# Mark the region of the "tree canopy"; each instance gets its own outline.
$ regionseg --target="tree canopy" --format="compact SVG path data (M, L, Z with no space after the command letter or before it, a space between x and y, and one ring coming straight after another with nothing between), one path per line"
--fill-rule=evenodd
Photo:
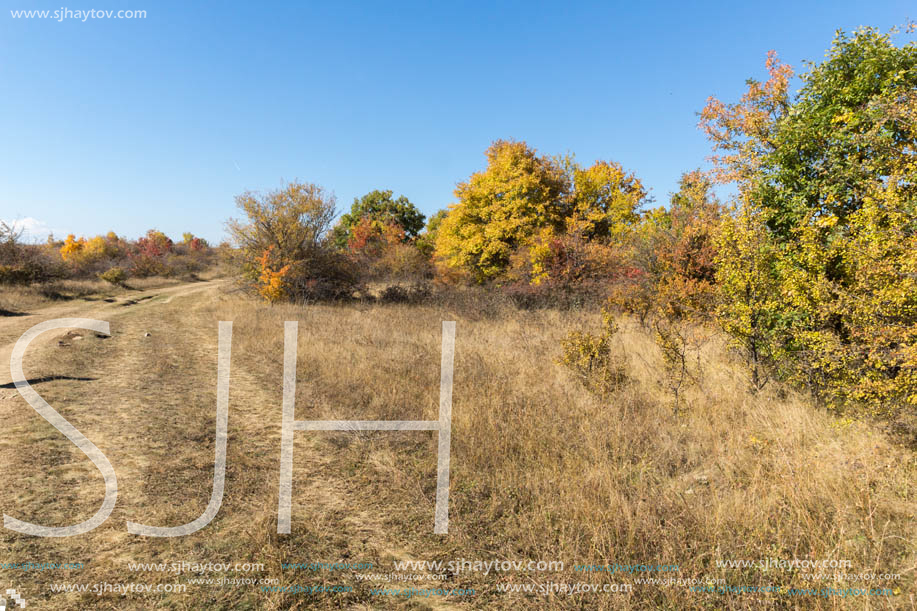
M425 217L408 198L402 195L394 199L392 190L374 190L359 198L355 198L349 213L343 215L334 230L334 240L341 247L345 246L353 233L353 229L363 221L367 220L377 225L397 225L404 234L405 239L414 239L424 227Z
M727 153L714 159L720 179L738 181L739 193L732 214L726 218L719 238L718 279L722 292L721 319L755 357L766 355L780 375L807 386L817 397L836 407L860 401L887 412L902 403L917 404L917 259L917 163L917 45L912 42L899 47L886 35L868 27L849 34L839 31L824 61L801 74L802 87L791 100L784 85L789 73L770 55L767 66L772 78L764 86L749 80L749 91L738 104L727 105L711 99L700 119L718 151Z
M639 180L615 162L600 161L585 169L569 157L561 159L540 155L524 142L497 140L486 151L487 169L473 174L467 181L459 183L455 191L458 202L450 207L437 232L436 255L446 266L466 271L478 282L495 279L506 271L515 252L521 247L550 242L552 236L575 235L581 238L599 240L621 235L639 221L638 210L646 200L646 194Z

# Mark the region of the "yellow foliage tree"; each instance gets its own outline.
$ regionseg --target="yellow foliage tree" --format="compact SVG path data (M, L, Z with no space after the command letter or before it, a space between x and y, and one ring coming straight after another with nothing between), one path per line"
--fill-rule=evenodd
M637 211L645 200L646 194L639 180L616 163L600 161L588 168L581 167L571 158L557 159L541 156L523 142L501 141L493 143L486 153L488 165L484 171L473 174L467 182L460 183L454 192L459 202L450 207L436 234L435 255L443 265L464 271L479 282L495 279L507 271L516 253L524 247L531 253L532 283L540 283L549 275L546 261L553 256L551 244L573 239L606 241L619 238L633 228L639 219Z
M86 242L85 238L81 237L77 239L74 234L69 234L60 249L61 258L65 261L72 262L78 261L86 246Z
M547 157L539 156L523 142L499 141L493 143L486 153L488 164L486 171L474 173L467 182L459 183L454 193L460 202L452 206L439 228L436 244L436 255L450 267L465 269L476 281L485 281L495 277L505 270L515 249L527 241L542 227L562 228L563 206L562 197L568 188L567 178L557 163Z
M588 239L605 238L620 238L633 229L640 219L638 209L646 199L646 193L640 180L633 174L626 173L619 163L606 161L598 161L590 167L584 169L574 162L568 165L568 173L571 177L572 189L571 197L572 207L566 220L566 228L569 233L574 233Z
M123 254L118 238L112 231L107 237L96 236L87 240L84 236L77 239L73 234L68 235L59 251L63 260L78 266L86 266L107 259L115 258Z

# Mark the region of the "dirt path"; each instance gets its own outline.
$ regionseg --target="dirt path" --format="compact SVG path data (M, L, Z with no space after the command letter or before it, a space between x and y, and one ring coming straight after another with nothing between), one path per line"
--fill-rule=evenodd
M142 304L146 305L154 303L171 303L174 298L206 291L210 291L225 284L221 279L205 282L185 283L164 288L134 291L118 297L97 301L88 301L81 299L50 304L22 315L0 317L0 385L9 383L11 379L9 373L9 359L13 346L23 332L39 322L55 318L93 318L103 320L122 313L123 309ZM32 345L36 346L51 341L54 332L36 338Z
M212 319L211 304L222 297L224 282L215 281L128 293L115 300L53 304L24 316L0 319L0 418L5 433L0 441L0 461L8 475L0 480L0 510L19 519L51 526L74 524L94 514L104 495L101 475L79 450L28 406L11 383L9 358L18 336L36 323L56 318L90 318L110 322L111 335L105 338L90 331L60 329L41 334L29 347L23 368L34 389L105 454L118 476L118 497L116 509L105 523L86 535L60 539L28 537L0 528L0 549L5 549L3 562L83 562L87 569L20 574L4 572L2 577L26 591L37 608L124 608L123 599L49 592L51 583L183 582L168 573L130 573L126 563L172 559L216 562L231 556L234 562L253 562L260 544L254 544L252 537L268 539L267 532L250 532L252 513L239 507L258 497L262 506L275 477L268 478L269 460L251 461L249 451L268 456L267 418L252 417L253 407L262 411L269 406L258 384L239 366L232 370L227 490L220 513L207 529L186 538L154 539L127 534L126 521L155 525L177 525L193 521L206 507L212 488L216 394L217 322ZM232 600L233 590L217 588L217 600ZM150 597L137 597L134 608L150 608ZM259 511L256 519L266 525L268 511ZM231 542L231 550L214 544L221 539Z

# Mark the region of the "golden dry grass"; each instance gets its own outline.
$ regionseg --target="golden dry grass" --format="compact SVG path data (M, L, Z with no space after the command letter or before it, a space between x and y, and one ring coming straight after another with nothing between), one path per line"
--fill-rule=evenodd
M599 316L572 311L522 311L499 303L475 308L473 299L432 305L353 305L267 306L237 294L204 292L163 303L142 303L110 313L114 336L37 349L26 374L85 376L95 381L56 380L41 384L40 392L108 455L119 475L120 501L110 520L91 534L70 539L35 539L0 530L6 558L89 559L88 569L68 574L0 572L29 589L48 608L286 609L291 608L497 608L616 609L909 608L913 605L917 463L912 452L895 446L871 426L814 410L805 398L775 388L751 396L741 369L717 335L690 361L695 381L682 388L677 414L654 339L632 321L622 320L613 351L626 362L627 382L607 398L595 397L557 363L561 340L572 329L597 329ZM285 320L299 320L297 419L437 419L441 320L457 320L449 536L432 535L437 440L432 432L295 433L292 535L276 535L283 331ZM67 523L90 516L101 500L101 479L80 453L17 398L0 404L9 421L1 451L7 469L0 510L43 523ZM732 586L818 587L791 572L716 568L716 559L849 559L852 572L901 573L899 582L869 584L897 588L900 596L849 599L689 592L687 587L635 584L630 593L541 596L498 593L495 584L558 582L634 583L632 577L572 571L573 564L678 564L677 578L723 579ZM170 575L127 572L126 562L213 561L264 562L266 576L287 585L353 585L352 594L285 594L260 592L257 587L192 586L185 595L124 598L49 594L48 582L169 581ZM376 597L349 572L282 571L280 562L372 561L378 572L392 571L392 560L461 560L563 560L568 568L562 573L464 573L449 576L444 587L474 587L475 597L397 599ZM207 504L212 476L216 325L220 319L234 321L227 496L214 523L194 535L173 539L147 539L127 534L124 520L171 526L194 519Z
M504 310L494 315L468 317L441 306L373 306L362 309L330 306L255 308L243 301L228 305L221 316L236 321L238 340L277 381L282 350L279 331L283 320L300 320L298 419L435 419L440 320L458 320L454 400L453 477L450 535L446 541L431 534L435 440L422 433L320 434L338 470L369 486L352 512L376 506L394 540L415 541L411 553L420 559L487 558L561 559L568 563L679 564L681 577L723 578L729 585L813 586L795 576L715 568L715 559L822 558L851 560L853 572L902 572L902 581L892 585L909 597L915 556L913 523L917 463L911 453L895 447L864 423L851 423L812 408L803 397L748 394L746 379L719 337L707 342L692 363L697 381L683 389L683 408L676 416L653 337L629 322L617 337L615 351L627 359L629 384L603 401L591 395L555 364L561 338L571 329L598 326L598 317L569 312ZM590 608L685 608L689 607L834 606L838 601L690 594L684 588L637 585L630 596L598 597L584 604ZM489 606L512 608L522 601L490 593L483 596ZM532 600L560 607L579 607L584 600ZM456 582L479 588L480 575L466 575ZM552 575L551 581L578 581L576 574ZM890 603L881 600L869 603L880 609Z

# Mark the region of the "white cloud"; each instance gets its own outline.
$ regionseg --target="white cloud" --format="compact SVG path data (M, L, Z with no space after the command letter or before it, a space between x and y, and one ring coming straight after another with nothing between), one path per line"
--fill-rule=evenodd
M64 230L56 229L52 229L46 222L30 217L8 220L4 219L0 219L1 220L16 231L22 231L21 240L28 243L35 242L42 242L52 233L61 236L65 234Z

